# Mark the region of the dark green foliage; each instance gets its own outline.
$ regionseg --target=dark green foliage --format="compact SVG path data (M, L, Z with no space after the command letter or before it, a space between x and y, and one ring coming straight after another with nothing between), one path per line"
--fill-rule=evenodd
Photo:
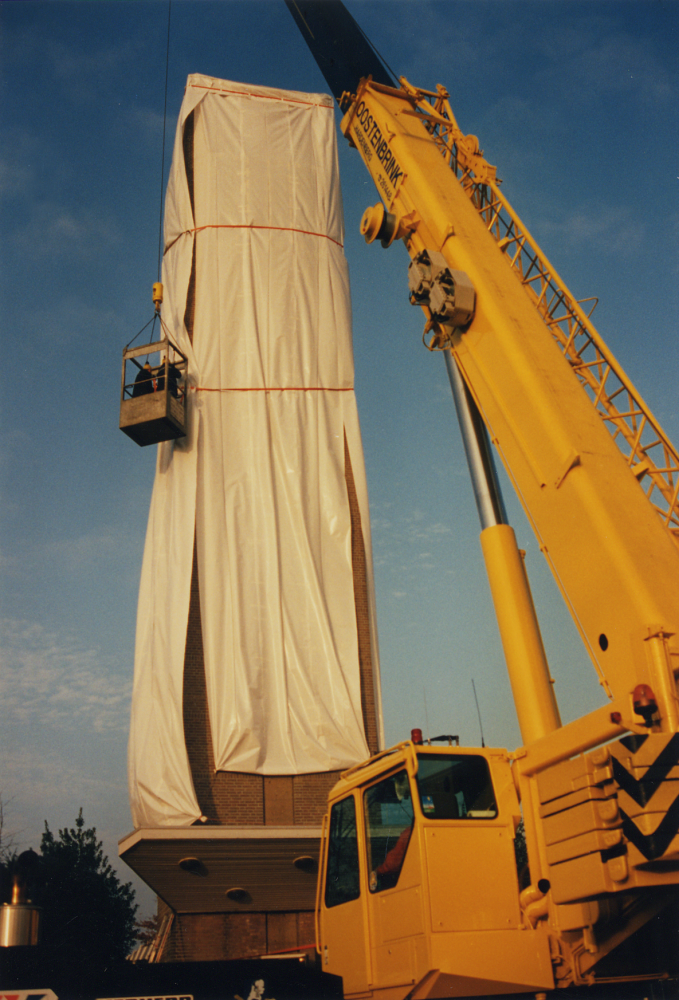
M31 851L24 852L20 854L16 846L16 837L12 834L7 834L5 827L5 812L6 804L0 793L0 904L11 902L14 882L17 878L22 889L24 898L30 898L38 873L37 863L39 860L37 855Z
M136 923L135 928L136 940L141 945L149 945L155 940L161 925L161 917L157 914Z
M8 801L3 799L0 793L0 865L5 866L9 866L15 861L18 854L15 843L15 835L7 833L5 826L5 813ZM3 897L2 902L6 901Z
M55 838L46 821L41 843L42 875L39 902L43 909L43 941L53 969L84 981L89 977L124 959L135 944L135 915L137 910L131 885L121 883L105 855L94 828L85 829L81 808L74 828L60 830Z

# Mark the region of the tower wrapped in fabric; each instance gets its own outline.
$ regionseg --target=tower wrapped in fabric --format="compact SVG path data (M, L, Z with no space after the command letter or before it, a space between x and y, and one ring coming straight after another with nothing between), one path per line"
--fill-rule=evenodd
M135 828L189 827L201 819L213 824L268 823L320 822L303 811L313 788L326 789L337 773L379 749L381 722L367 495L353 380L350 304L332 101L328 96L274 90L191 75L179 120L166 203L163 319L174 342L188 358L186 439L160 444L140 586L129 758L130 797Z

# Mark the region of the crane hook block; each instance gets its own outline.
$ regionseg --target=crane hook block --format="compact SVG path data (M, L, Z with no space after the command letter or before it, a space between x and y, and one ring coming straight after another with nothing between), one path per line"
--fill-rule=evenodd
M153 302L157 312L161 311L160 310L160 306L163 300L163 285L160 281L153 284L152 295Z
M417 254L410 263L408 273L411 304L428 305L432 317L437 323L448 328L464 327L472 320L475 308L475 290L470 278L465 272L451 269L442 253L425 249Z

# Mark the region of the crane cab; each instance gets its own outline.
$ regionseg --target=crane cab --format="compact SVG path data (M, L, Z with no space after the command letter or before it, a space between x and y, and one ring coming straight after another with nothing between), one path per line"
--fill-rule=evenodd
M324 828L317 906L317 944L325 971L343 976L345 996L360 995L395 1000L411 994L415 997L463 996L550 989L554 985L547 937L522 920L514 840L521 812L508 758L505 750L426 746L406 742L345 773L331 792Z
M120 409L120 429L139 445L144 446L180 438L186 435L186 380L187 358L169 339L165 339L133 348L126 348L123 352Z

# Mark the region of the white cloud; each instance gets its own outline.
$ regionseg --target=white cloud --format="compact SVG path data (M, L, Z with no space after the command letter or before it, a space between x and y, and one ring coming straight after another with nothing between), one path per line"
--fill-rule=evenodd
M0 636L2 640L2 669L0 675L0 695L6 720L25 724L49 726L57 728L78 726L81 731L100 734L125 731L127 727L132 683L115 670L113 664L105 663L96 649L87 647L70 636L49 631L38 623L4 618L0 623Z
M120 527L98 523L90 529L79 534L69 534L63 537L25 537L17 544L6 543L4 552L0 552L0 568L7 588L14 584L25 588L38 579L42 586L49 579L54 586L58 580L67 581L70 587L87 580L88 574L95 574L100 581L104 572L116 574L119 582L123 577L128 585L136 589L138 581L138 565L134 560L139 537ZM72 501L76 497L78 484L74 484L71 494ZM12 511L15 517L21 506L17 501ZM2 492L8 494L7 504L12 500L7 489Z
M673 87L669 76L654 50L652 41L642 36L633 36L619 31L594 30L589 32L580 25L569 32L559 32L557 42L547 50L551 58L549 75L567 80L571 92L589 98L622 93L635 94L645 101L664 103L673 96Z
M130 110L123 119L127 132L127 142L144 143L153 152L158 153L158 145L163 133L163 114L147 107L135 107ZM171 153L173 138L174 122L168 122L166 129L166 143L168 159Z
M396 573L403 583L404 579L426 581L447 571L448 544L454 533L453 527L438 521L429 522L426 512L415 509L406 516L389 519L371 517L371 527L373 543L373 559L375 569L382 579L385 587L390 589L389 578L390 574ZM407 595L399 589L390 591L395 598Z
M0 156L0 198L18 200L31 197L35 188L36 179L47 163L50 170L54 171L55 156L50 141L26 127L12 126L5 126L2 131L2 152Z
M36 29L35 23L28 29L15 30L9 23L5 28L5 62L8 69L30 65L37 61L50 71L55 84L73 100L81 103L94 100L100 87L108 94L112 72L127 66L133 67L143 51L145 40L141 37L130 37L121 41L117 40L105 47L91 47L82 45L79 38L71 46Z
M102 560L108 559L120 553L127 535L122 530L117 534L111 531L107 532L100 526L88 533L72 538L68 538L52 541L41 547L46 561L53 560L64 566L71 572L79 571L91 566L98 566Z
M32 184L34 172L31 164L21 162L17 157L5 154L0 160L0 197L7 198L20 196L27 193Z
M117 224L105 219L93 212L80 209L74 209L55 202L43 201L32 206L29 220L21 226L17 226L7 240L27 258L37 259L55 255L74 254L91 257L102 256L121 243L122 238Z
M129 41L113 45L105 49L86 51L80 46L70 47L59 41L49 39L44 46L44 60L51 65L56 78L64 80L82 80L95 75L102 76L134 59L138 53L135 45Z
M78 296L71 294L59 300L51 301L49 308L43 307L39 302L26 311L24 319L26 333L41 340L48 339L52 342L61 343L85 336L90 338L95 330L97 338L109 333L119 336L125 321L114 310L91 305Z
M549 220L540 220L539 225L541 237L561 237L570 249L585 244L604 252L616 254L636 253L645 240L645 226L634 218L632 212L626 207L591 205L581 205L571 212L562 214L561 218Z
M450 4L420 1L417 5L418 31L408 39L407 50L400 34L400 22L380 24L379 35L385 53L398 53L409 62L406 70L402 62L397 65L413 83L426 86L432 63L432 40L436 39L437 50L451 53L458 83L474 77L480 67L492 65L495 72L511 72L519 80L517 53L521 53L535 74L532 81L538 87L568 89L570 99L596 100L605 95L625 94L645 102L665 104L674 99L674 86L665 55L658 52L654 38L641 30L633 33L626 18L619 16L614 5L590 4L573 11L563 10L551 16L548 3L521 5L521 13L517 16L518 4L469 3L457 5L455 17L451 17ZM528 30L532 18L553 18L553 30ZM454 95L453 77L440 81L448 85ZM527 89L531 81L529 76L523 83Z
M69 760L62 754L51 755L26 744L17 749L8 748L2 750L3 785L12 789L7 816L8 827L20 834L25 827L30 824L33 818L22 811L42 802L42 810L47 812L54 802L75 802L80 796L80 803L92 798L101 798L107 795L126 794L126 776L123 772L117 781L103 776L100 771L88 773L81 765ZM75 815L79 806L68 806L75 809Z

